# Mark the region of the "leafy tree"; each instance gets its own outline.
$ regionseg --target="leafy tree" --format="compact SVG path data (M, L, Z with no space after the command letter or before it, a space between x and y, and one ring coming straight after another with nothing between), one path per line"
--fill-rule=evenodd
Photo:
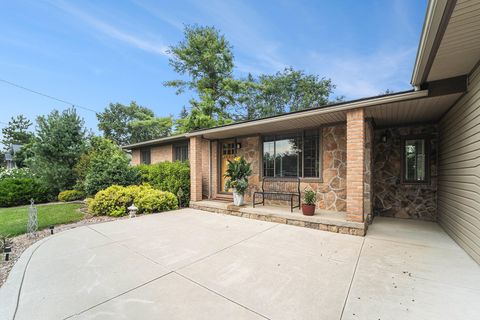
M105 138L110 139L120 145L129 144L170 135L173 123L172 117L157 118L151 109L138 105L133 101L127 106L119 103L111 104L106 108L104 112L97 113L97 118L99 122L98 127L103 133Z
M187 75L189 80L175 80L164 82L165 86L177 88L176 94L180 94L187 90L191 90L197 93L199 99L190 101L192 106L190 114L176 122L178 132L182 132L215 126L230 122L229 107L236 104L235 95L241 91L242 82L233 78L234 58L232 48L226 39L216 28L193 25L185 27L184 34L185 39L176 45L170 47L169 53L173 56L169 62L175 72L183 76Z
M48 116L41 116L37 117L37 135L33 144L32 149L34 157L30 158L28 162L34 172L48 188L50 193L56 196L59 191L70 189L76 183L76 176L74 168L85 149L85 140L86 132L83 119L78 116L74 107L65 110L61 113L56 110L52 111Z
M281 114L288 112L297 111L328 104L330 95L335 87L332 83L330 79L321 78L317 75L307 74L303 71L294 69L290 67L271 75L260 75L258 79L254 79L250 74L247 80L249 84L248 89L243 94L243 106L244 118L249 119L259 118Z
M139 174L137 168L129 166L130 160L121 148L112 141L101 137L94 137L89 141L88 151L82 156L75 168L78 179L76 188L85 192L86 194L91 195L114 184L125 186L138 183L139 179Z

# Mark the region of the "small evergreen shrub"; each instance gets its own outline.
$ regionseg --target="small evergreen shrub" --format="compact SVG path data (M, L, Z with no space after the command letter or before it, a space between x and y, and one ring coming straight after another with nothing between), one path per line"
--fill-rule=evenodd
M182 205L188 205L190 198L190 168L188 162L182 162L178 161L172 162L167 161L149 165L139 165L137 167L140 172L140 179L142 183L146 183L150 185L154 188L163 191L167 191L173 193L176 197L180 188L181 188L183 193L181 200Z
M77 190L66 190L61 192L60 192L58 196L58 200L62 202L66 202L84 199L85 198L85 194L81 191Z
M138 207L138 213L147 213L160 212L179 208L176 196L169 192L157 190L148 185L121 187L123 186L114 185L98 192L95 197L88 200L88 209L91 214L98 215L123 216L128 213L128 207L133 204Z
M48 199L48 190L44 189L46 188L36 180L31 178L5 178L0 180L0 207L7 207L26 204L30 204L30 199L32 199L37 203L46 202Z

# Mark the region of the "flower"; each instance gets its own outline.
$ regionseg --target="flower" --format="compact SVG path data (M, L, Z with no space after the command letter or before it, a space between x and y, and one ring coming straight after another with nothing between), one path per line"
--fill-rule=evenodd
M241 157L239 156L235 157L234 160L235 162L239 162L241 159Z

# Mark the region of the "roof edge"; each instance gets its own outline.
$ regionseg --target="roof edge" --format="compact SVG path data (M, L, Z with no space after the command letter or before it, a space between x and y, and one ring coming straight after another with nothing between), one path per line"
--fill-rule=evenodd
M156 139L144 141L132 144L121 146L121 148L126 150L140 147L147 146L160 143L164 143L176 141L186 139L188 138L186 134L178 134L176 135L168 136Z
M186 137L190 137L213 133L231 129L249 127L269 123L280 120L300 118L301 117L307 117L313 114L318 114L349 110L358 108L409 100L417 99L428 96L429 92L428 90L421 90L415 91L411 90L398 93L391 94L344 102L331 105L327 105L322 107L309 109L265 118L241 122L226 125L212 128L194 131L186 134Z
M428 5L417 53L411 80L411 84L416 87L420 86L426 81L435 57L439 47L454 8L456 4L456 0L429 0Z

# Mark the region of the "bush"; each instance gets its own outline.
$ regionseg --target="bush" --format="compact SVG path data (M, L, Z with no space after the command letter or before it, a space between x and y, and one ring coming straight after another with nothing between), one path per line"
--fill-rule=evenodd
M32 173L30 169L25 167L26 168L16 168L12 169L0 168L0 180L4 179L13 178L34 178L34 173Z
M140 178L141 182L146 183L159 190L170 192L176 195L181 187L183 194L181 201L182 205L188 205L190 198L190 169L188 163L179 161L171 162L166 161L160 163L148 165L139 165L137 167L140 172Z
M178 209L177 199L174 194L157 190L147 185L122 187L118 185L114 185L98 192L94 198L88 200L88 206L89 212L95 215L100 215L121 216L128 213L128 207L134 203L138 208L138 213L150 213Z
M124 151L113 142L107 139L99 137L94 137L90 142L91 145L88 152L82 156L75 169L79 179L78 179L76 188L85 191L86 194L93 195L99 191L104 189L112 185L120 185L124 186L138 184L139 182L139 173L137 168L130 166L130 161Z
M71 201L84 199L85 195L82 191L76 190L66 190L61 192L60 192L58 196L58 200L62 202L66 202Z
M0 207L6 207L26 204L30 204L30 199L32 199L37 203L45 202L48 200L47 196L48 192L37 180L30 178L5 178L0 180Z

